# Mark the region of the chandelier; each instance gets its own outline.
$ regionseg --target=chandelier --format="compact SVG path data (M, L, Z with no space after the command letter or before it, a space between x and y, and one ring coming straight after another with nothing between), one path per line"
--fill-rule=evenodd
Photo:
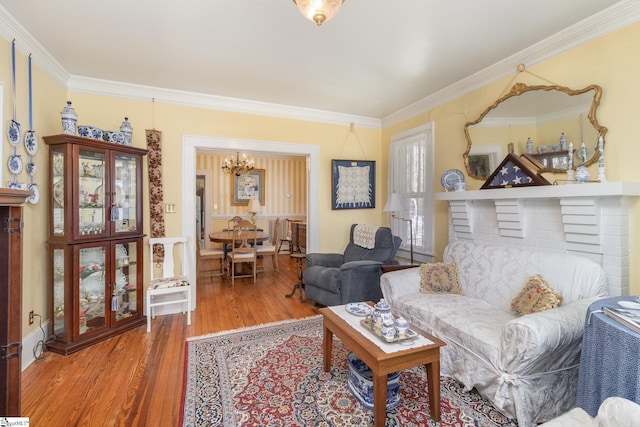
M332 19L334 15L336 15L345 0L292 0L298 7L301 13L308 19L314 22L320 27L324 22Z
M254 169L254 164L253 160L249 160L244 153L241 158L237 151L236 154L235 159L231 156L225 159L222 164L222 169L224 173L240 176Z

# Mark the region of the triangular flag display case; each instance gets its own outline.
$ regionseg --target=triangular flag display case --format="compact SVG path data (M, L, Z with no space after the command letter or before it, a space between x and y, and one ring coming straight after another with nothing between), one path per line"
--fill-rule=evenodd
M482 186L481 189L488 189L518 187L548 185L552 184L541 176L538 171L543 166L532 157L524 155L520 157L510 152L489 177Z

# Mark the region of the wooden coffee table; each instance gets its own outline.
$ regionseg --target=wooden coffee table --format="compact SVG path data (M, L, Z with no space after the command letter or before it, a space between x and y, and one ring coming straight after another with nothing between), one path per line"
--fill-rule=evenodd
M373 342L377 337L364 335L355 329L327 306L318 310L323 316L324 364L324 371L329 372L331 367L333 335L335 335L373 371L374 415L375 426L380 427L385 426L387 391L387 378L389 373L414 367L420 365L426 365L427 383L431 418L436 421L440 421L440 347L447 345L442 341L412 326L412 329L434 343L419 347L388 353L384 351Z

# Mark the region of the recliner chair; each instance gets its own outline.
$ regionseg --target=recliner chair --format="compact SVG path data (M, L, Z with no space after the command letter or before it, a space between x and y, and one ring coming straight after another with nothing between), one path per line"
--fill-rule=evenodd
M398 263L393 260L402 241L401 237L393 236L390 227L380 227L376 230L374 247L370 249L354 244L354 230L358 224L352 224L350 231L350 240L343 254L333 253L311 253L306 255L306 269L303 276L306 298L322 305L329 306L370 300L376 302L383 296L380 287L381 265L386 264Z

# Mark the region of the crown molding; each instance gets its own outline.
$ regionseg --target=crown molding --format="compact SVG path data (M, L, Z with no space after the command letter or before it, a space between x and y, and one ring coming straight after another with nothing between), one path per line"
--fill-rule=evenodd
M353 123L356 127L381 129L381 119L334 112L242 99L175 90L113 81L71 75L68 84L68 91L103 96L114 96L127 99L149 101L153 99L158 102L191 107L276 117L327 123L347 126Z
M607 9L531 46L437 92L399 110L381 119L313 109L234 98L180 91L72 75L0 4L0 35L7 40L16 40L16 48L27 56L32 53L32 61L69 91L106 96L112 96L147 101L151 99L177 105L275 117L343 125L353 124L358 127L381 129L401 122L513 73L519 64L523 63L529 66L543 61L574 47L640 20L640 3L636 0L623 0Z
M32 55L32 59L33 63L43 69L49 75L64 87L66 88L70 74L67 71L43 46L0 4L0 36L9 41L15 40L16 50L21 52L26 56Z
M533 65L553 57L563 52L626 26L640 19L640 3L636 0L623 0L602 11L587 18L537 43L437 92L382 118L382 129L391 126L420 114L486 85L512 74L516 71L519 64Z

